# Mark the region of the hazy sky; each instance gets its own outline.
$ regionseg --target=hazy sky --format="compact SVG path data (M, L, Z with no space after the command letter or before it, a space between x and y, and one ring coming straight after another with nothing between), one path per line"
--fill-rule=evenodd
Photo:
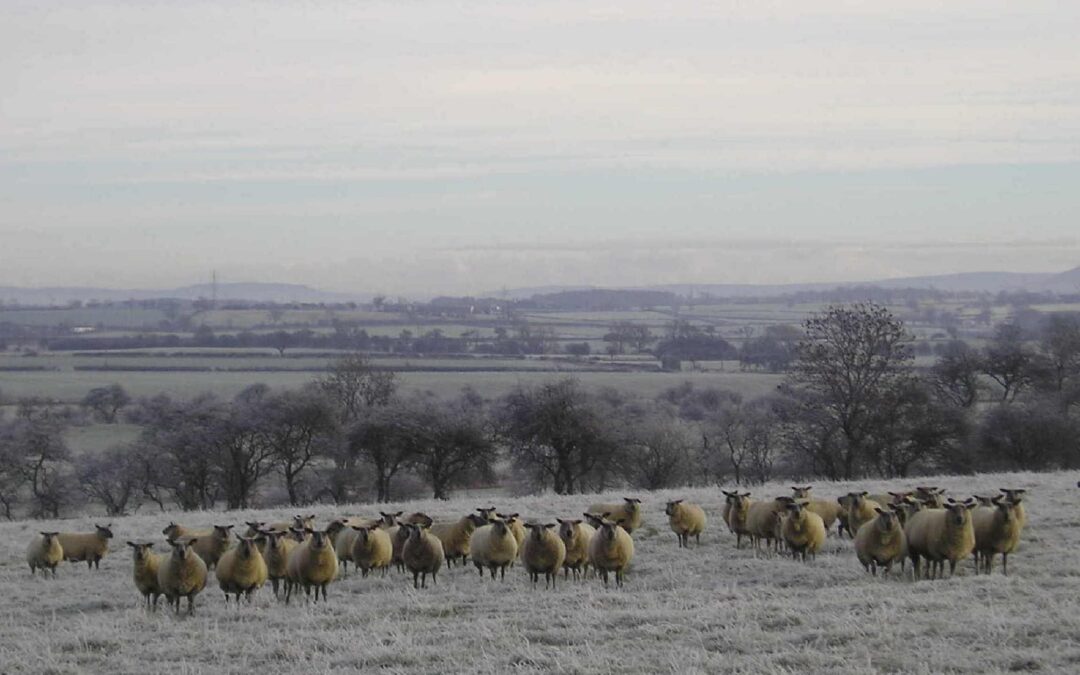
M222 281L290 281L341 290L416 293L470 292L527 285L827 281L980 270L1055 271L1080 265L1080 4L1071 0L696 2L462 2L415 0L335 2L63 2L3 0L0 11L0 284L163 287L205 281L216 268Z

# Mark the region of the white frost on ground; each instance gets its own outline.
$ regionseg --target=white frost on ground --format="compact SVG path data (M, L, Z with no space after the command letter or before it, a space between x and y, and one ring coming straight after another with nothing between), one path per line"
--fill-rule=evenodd
M417 591L403 574L363 579L353 574L329 587L329 604L283 606L264 588L252 606L226 607L214 580L198 599L196 616L175 616L164 610L147 614L132 583L128 539L162 541L160 531L171 518L196 526L258 519L281 520L289 510L178 514L149 513L112 520L116 537L98 573L81 565L61 564L56 580L31 577L23 555L28 539L41 529L84 530L96 519L0 523L0 673L70 673L321 672L364 671L443 673L568 672L925 672L1080 672L1080 494L1075 473L1023 474L815 484L815 496L832 497L856 487L873 491L892 485L938 484L957 496L995 492L998 487L1028 487L1029 524L1019 552L1010 559L1010 575L975 576L968 560L955 578L932 582L871 578L857 564L850 541L831 536L822 555L807 565L734 548L734 537L722 528L720 489L690 489L645 493L646 525L635 534L636 556L624 589L604 588L598 580L562 583L554 593L532 588L519 564L502 583L480 578L473 567L442 570L437 586ZM665 500L678 496L702 503L711 521L700 548L679 549L662 513ZM496 500L495 505L537 519L576 516L597 495ZM423 510L449 520L482 505L468 500L396 504L392 510ZM362 504L352 508L306 507L324 522L334 516L374 514L380 507ZM756 497L788 494L786 483L750 488Z

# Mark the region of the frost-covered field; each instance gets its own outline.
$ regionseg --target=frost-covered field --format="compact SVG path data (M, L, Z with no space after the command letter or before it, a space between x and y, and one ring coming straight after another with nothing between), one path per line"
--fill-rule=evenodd
M720 518L721 499L718 488L644 493L647 524L635 537L637 553L625 589L604 588L598 580L562 584L554 593L532 588L519 565L502 583L479 578L473 568L442 571L438 586L416 591L402 574L364 579L353 575L329 587L329 604L282 606L264 589L252 606L226 608L214 583L200 596L195 617L145 612L130 579L129 539L162 540L160 532L171 516L194 525L286 517L288 512L149 514L115 520L112 552L97 572L63 563L57 579L31 578L23 560L26 543L39 529L87 529L93 520L0 523L0 672L292 672L369 671L445 673L452 672L927 672L1080 671L1080 496L1074 473L994 475L918 480L947 487L955 496L993 492L999 487L1028 487L1029 527L1010 565L1010 576L975 577L968 561L955 578L930 582L869 578L855 560L850 541L830 538L826 552L807 565L773 556L757 558L748 550L737 551ZM700 548L680 551L663 515L663 501L678 496L701 502L712 520ZM505 499L495 505L539 520L579 514L595 496ZM395 507L450 518L482 505L471 501L406 503ZM856 484L816 484L817 496L832 496L856 487L875 490L887 484L868 482ZM375 513L374 505L350 509L312 508L324 521L332 516ZM755 497L787 493L786 484L753 489Z

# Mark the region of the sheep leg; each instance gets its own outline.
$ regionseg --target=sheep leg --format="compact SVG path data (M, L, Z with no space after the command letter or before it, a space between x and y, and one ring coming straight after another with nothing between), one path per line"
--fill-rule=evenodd
M190 594L187 596L188 602L188 614L193 616L194 612L194 596Z
M700 533L695 535L696 543L697 546L700 546Z

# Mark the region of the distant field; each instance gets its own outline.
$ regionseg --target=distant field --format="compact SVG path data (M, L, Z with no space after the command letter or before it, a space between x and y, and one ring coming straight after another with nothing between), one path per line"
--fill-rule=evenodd
M186 397L209 391L228 397L255 383L261 382L276 388L298 387L317 378L318 372L140 372L59 370L50 371L0 372L0 391L8 400L24 396L46 396L73 403L79 402L89 389L119 382L134 396L150 396L163 392L179 397ZM748 396L762 395L773 390L780 381L780 376L760 373L745 373L737 371L724 371L668 373L664 372L586 372L576 374L586 385L594 387L614 387L647 396L652 396L667 388L688 380L699 386L713 386L737 390ZM441 395L454 395L467 385L474 386L483 396L494 397L504 394L518 384L533 384L576 373L572 367L555 370L551 364L525 362L537 369L508 372L408 372L401 374L403 390L430 390Z
M817 559L805 564L735 546L721 519L722 496L716 487L637 493L644 501L645 526L635 534L635 556L624 588L604 587L600 580L560 581L557 590L533 589L520 565L508 571L505 581L481 580L473 567L444 569L426 590L413 590L411 580L396 572L362 579L355 573L330 585L328 604L280 603L264 588L250 605L227 608L212 576L193 617L146 612L132 582L127 540L151 540L163 551L161 528L173 518L191 526L281 519L294 513L289 509L219 513L153 513L111 520L115 538L99 571L62 563L55 580L29 576L23 549L39 530L85 530L103 519L99 514L58 522L0 523L0 585L5 611L0 614L0 670L12 673L76 673L95 671L134 673L383 671L429 673L675 673L764 672L787 673L935 673L1076 672L1080 665L1079 571L1080 533L1075 473L1021 474L928 478L895 483L906 488L919 481L943 486L957 496L994 492L1000 486L1029 488L1029 523L1019 551L1010 558L1010 575L975 576L967 560L952 579L914 582L905 576L871 577L857 564L850 541L830 537ZM372 515L378 510L425 510L440 520L456 519L480 505L476 496L446 501L417 501L398 504L306 507L322 524L341 515ZM542 521L578 516L597 495L513 498L488 495L482 501ZM710 520L700 547L679 550L662 514L665 500L684 497L702 504ZM879 490L888 484L870 481L859 483L815 484L820 497L833 497L853 489ZM748 488L756 495L789 494L786 482ZM603 495L608 502L628 492Z

